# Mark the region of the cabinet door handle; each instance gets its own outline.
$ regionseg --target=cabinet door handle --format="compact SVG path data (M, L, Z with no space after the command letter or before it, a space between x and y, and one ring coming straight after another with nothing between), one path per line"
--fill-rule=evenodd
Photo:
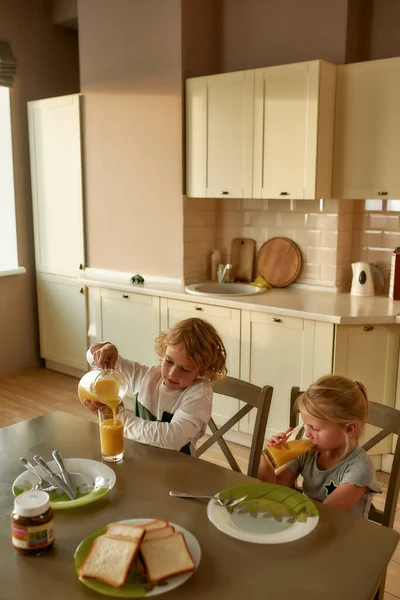
M84 289L82 286L80 289L80 293L83 294L84 294Z
M375 328L372 326L364 326L364 331L368 332L373 330Z
M130 298L128 297L130 296L126 294L122 294L122 297L126 299Z
M279 192L280 197L281 196L285 196L289 194L288 192Z
M195 310L200 311L204 310L203 309L202 307L197 307L196 305Z
M230 192L225 190L221 192L221 195L228 195L229 193Z
M389 195L388 194L388 192L386 191L380 191L379 190L378 195L383 196Z
M271 319L275 322L281 323L279 322L283 321L279 318L276 318L274 317Z
M84 267L82 263L80 264L79 265L79 269L82 270L84 269Z

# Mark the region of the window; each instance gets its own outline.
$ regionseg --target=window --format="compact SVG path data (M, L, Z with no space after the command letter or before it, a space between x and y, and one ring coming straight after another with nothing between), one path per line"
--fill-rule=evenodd
M0 86L0 275L12 274L26 271L22 267L18 267L17 235L16 230L14 181L11 128L10 91L8 87Z

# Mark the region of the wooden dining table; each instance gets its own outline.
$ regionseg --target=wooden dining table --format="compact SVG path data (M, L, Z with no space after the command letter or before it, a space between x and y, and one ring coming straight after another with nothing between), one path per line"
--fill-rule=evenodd
M85 537L107 524L119 520L137 518L164 518L185 528L198 539L202 554L199 568L184 584L168 593L165 599L176 600L181 598L231 600L250 598L272 598L276 600L368 600L372 598L399 539L399 534L392 530L328 506L318 504L320 518L317 527L305 537L293 542L271 545L240 541L219 531L207 518L206 501L183 499L169 496L169 490L213 494L229 485L256 481L239 473L175 451L156 448L125 439L125 458L119 463L108 463L116 474L116 483L113 489L101 499L82 507L54 511L56 540L52 550L47 555L32 557L19 554L11 544L10 516L13 508L12 484L22 469L18 460L21 455L29 459L36 453L51 461L52 449L59 449L64 458L86 458L101 461L98 426L91 421L61 412L54 412L0 429L1 478L0 483L0 600L43 599L72 600L101 598L100 594L82 585L75 572L73 559L76 548Z

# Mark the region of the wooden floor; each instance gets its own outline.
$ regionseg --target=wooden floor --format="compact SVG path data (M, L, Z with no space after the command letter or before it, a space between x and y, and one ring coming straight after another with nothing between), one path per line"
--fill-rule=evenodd
M31 369L0 377L0 427L4 427L54 411L59 410L95 421L96 419L79 401L77 395L77 379L59 373L44 369ZM388 567L385 594L385 600L400 599L400 546L399 544ZM219 447L212 446L201 458L227 468L229 467ZM247 467L249 451L246 447L233 444L229 445L238 463L245 473ZM387 487L388 476L384 473L377 473L383 486L384 494ZM396 530L400 532L400 504L399 504L394 526ZM383 503L383 498L380 496L375 498L374 503Z

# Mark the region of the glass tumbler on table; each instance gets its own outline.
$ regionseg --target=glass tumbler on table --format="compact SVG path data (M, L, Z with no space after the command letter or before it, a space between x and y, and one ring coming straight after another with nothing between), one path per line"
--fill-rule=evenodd
M102 459L108 462L117 462L123 459L124 453L124 424L125 412L124 407L121 403L116 409L114 414L107 405L103 406L98 410L100 437L100 442L102 457Z

